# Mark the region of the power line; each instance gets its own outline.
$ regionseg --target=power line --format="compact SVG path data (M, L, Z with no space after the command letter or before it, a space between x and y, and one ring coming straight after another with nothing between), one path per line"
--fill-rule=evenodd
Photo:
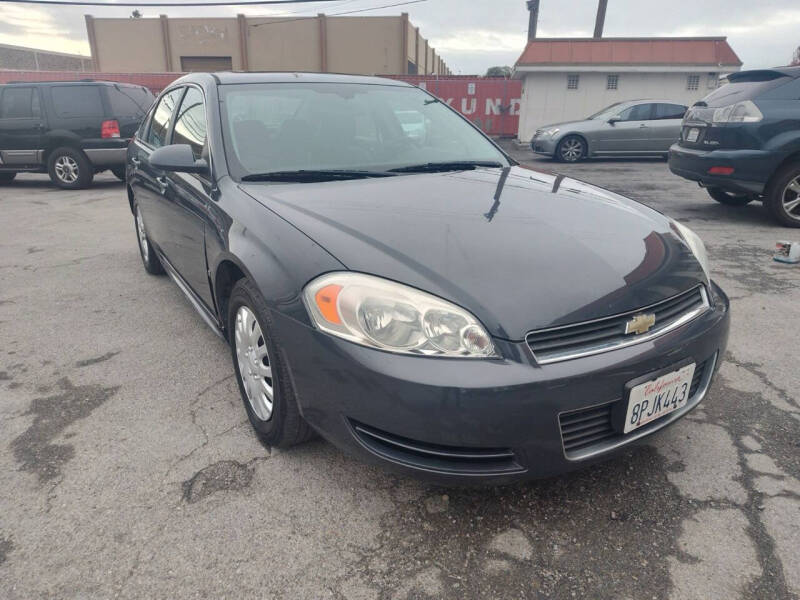
M325 14L328 16L335 16L352 14L381 9L418 3L428 1L426 0L407 0L407 1L373 7ZM283 19L279 16L264 18L274 18L279 20L253 24L248 25L251 27L256 27L275 24L284 24L289 22L302 20L314 17L301 17L289 19Z
M0 3L11 3L37 5L90 6L115 7L205 7L251 5L273 5L333 2L339 0L248 0L204 2L112 2L69 0L65 1L57 0L0 0Z

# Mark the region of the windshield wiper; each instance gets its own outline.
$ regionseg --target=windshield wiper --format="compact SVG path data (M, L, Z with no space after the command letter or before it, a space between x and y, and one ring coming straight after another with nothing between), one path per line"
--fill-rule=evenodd
M390 172L395 173L435 172L462 170L472 170L479 167L502 168L504 165L499 162L493 161L451 161L449 162L432 162L389 169Z
M389 177L396 174L384 171L356 170L330 169L328 170L303 170L277 171L261 173L249 174L242 177L242 181L263 181L296 182L304 183L336 180L357 179L379 177Z

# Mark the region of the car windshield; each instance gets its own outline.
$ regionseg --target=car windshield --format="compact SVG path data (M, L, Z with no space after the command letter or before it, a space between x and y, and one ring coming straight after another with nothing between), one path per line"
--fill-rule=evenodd
M608 118L615 115L619 113L623 102L618 102L604 108L588 117L586 118L590 120L595 119L599 119Z
M271 173L280 173L279 181L287 180L286 173L335 171L342 176L347 172L390 173L436 170L436 165L442 165L442 171L479 166L506 166L510 163L501 151L445 104L420 89L405 86L341 83L268 83L220 85L221 109L226 153L231 174L237 179L255 180Z

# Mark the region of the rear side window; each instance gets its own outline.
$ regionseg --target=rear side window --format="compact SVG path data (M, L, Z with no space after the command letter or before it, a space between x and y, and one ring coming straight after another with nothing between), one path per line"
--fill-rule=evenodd
M631 106L620 114L621 121L632 121L649 120L651 112L651 104L641 104L639 105Z
M159 102L153 115L148 133L145 141L152 146L157 148L166 144L167 136L169 131L172 115L175 107L183 92L183 88L179 88L164 95Z
M652 118L657 120L664 119L682 119L687 109L686 106L668 103L659 103L655 105L655 110Z
M206 141L206 118L203 95L197 88L188 87L176 119L172 142L174 144L187 144L191 146L195 158L200 158Z
M56 116L63 118L88 117L96 117L101 118L105 115L100 94L99 86L85 86L54 86L51 91L54 108Z
M15 118L32 118L40 116L40 109L39 96L35 89L31 87L9 87L4 90L0 99L0 118L12 119Z
M115 86L106 88L111 110L113 116L118 117L142 117L150 107L154 99L153 95L147 88L131 86Z

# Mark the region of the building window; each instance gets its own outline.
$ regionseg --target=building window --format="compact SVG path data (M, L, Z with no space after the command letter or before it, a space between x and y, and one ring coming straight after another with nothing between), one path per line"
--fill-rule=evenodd
M687 76L687 90L698 90L699 88L700 76L697 74L692 74Z
M579 74L568 74L567 81L567 89L577 90L579 85Z
M716 89L718 86L718 74L716 73L708 73L708 80L707 85L708 89Z
M619 76L616 74L611 74L607 76L607 90L618 90L618 80Z

